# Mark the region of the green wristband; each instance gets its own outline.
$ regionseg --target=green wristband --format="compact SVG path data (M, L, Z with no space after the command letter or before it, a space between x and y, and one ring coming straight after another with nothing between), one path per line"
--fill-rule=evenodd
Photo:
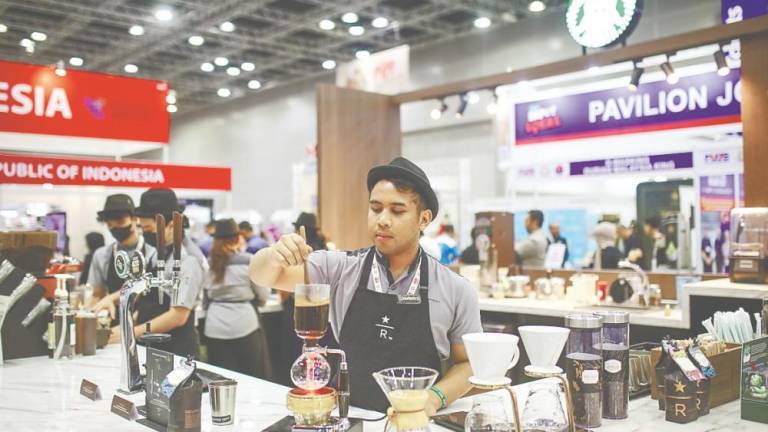
M435 386L433 386L429 388L432 392L438 396L441 402L441 404L440 409L446 408L445 407L447 403L447 399L440 389Z

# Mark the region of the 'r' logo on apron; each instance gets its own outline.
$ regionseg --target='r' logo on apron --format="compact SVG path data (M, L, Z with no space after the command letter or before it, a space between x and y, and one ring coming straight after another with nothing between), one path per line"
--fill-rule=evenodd
M382 339L392 341L393 337L389 334L395 330L395 327L389 325L390 321L389 317L385 315L380 319L381 323L376 323L375 326L379 328L379 339Z

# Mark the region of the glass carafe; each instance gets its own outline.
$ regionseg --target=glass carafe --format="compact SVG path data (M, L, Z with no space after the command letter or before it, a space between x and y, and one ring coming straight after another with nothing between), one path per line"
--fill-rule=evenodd
M465 421L465 432L513 432L515 428L514 422L506 412L504 399L500 396L488 394L474 398L472 410L467 415Z
M525 432L564 432L568 430L568 426L567 413L562 402L564 391L562 384L556 381L541 381L530 384L528 396L525 403L525 407L521 415L522 429Z

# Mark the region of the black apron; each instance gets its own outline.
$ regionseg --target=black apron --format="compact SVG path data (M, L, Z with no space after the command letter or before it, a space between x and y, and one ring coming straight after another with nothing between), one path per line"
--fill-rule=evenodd
M367 289L368 281L371 273L375 250L371 248L365 258L363 270L343 323L339 340L342 348L346 354L350 372L351 397L352 405L385 413L390 405L383 392L375 382L371 374L386 368L402 366L425 367L441 371L441 361L432 332L430 319L428 291L428 258L423 255L420 270L421 286L419 290L420 304L399 304L397 295L377 292Z
M197 333L194 327L195 317L194 310L192 310L185 324L168 332L171 336L171 340L167 343L157 344L152 347L172 353L182 357L186 357L190 355L196 358L198 343ZM171 304L171 300L169 296L164 293L159 298L157 287L152 287L149 293L140 297L137 301L136 311L139 313L136 322L141 325L170 310ZM166 254L167 257L172 257L172 251ZM171 259L165 263L172 265L173 260Z

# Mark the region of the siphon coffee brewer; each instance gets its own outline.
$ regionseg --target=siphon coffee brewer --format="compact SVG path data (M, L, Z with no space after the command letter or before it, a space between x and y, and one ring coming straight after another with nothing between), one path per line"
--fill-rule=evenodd
M602 327L602 317L592 314L570 314L565 317L565 324L570 330L567 346L566 363L566 372L571 391L576 426L583 429L599 427L601 423L602 409L602 388L603 360L601 347Z
M603 320L602 335L603 381L602 404L602 417L608 419L623 419L628 417L629 389L629 331L629 313L620 311L598 312L598 314Z

